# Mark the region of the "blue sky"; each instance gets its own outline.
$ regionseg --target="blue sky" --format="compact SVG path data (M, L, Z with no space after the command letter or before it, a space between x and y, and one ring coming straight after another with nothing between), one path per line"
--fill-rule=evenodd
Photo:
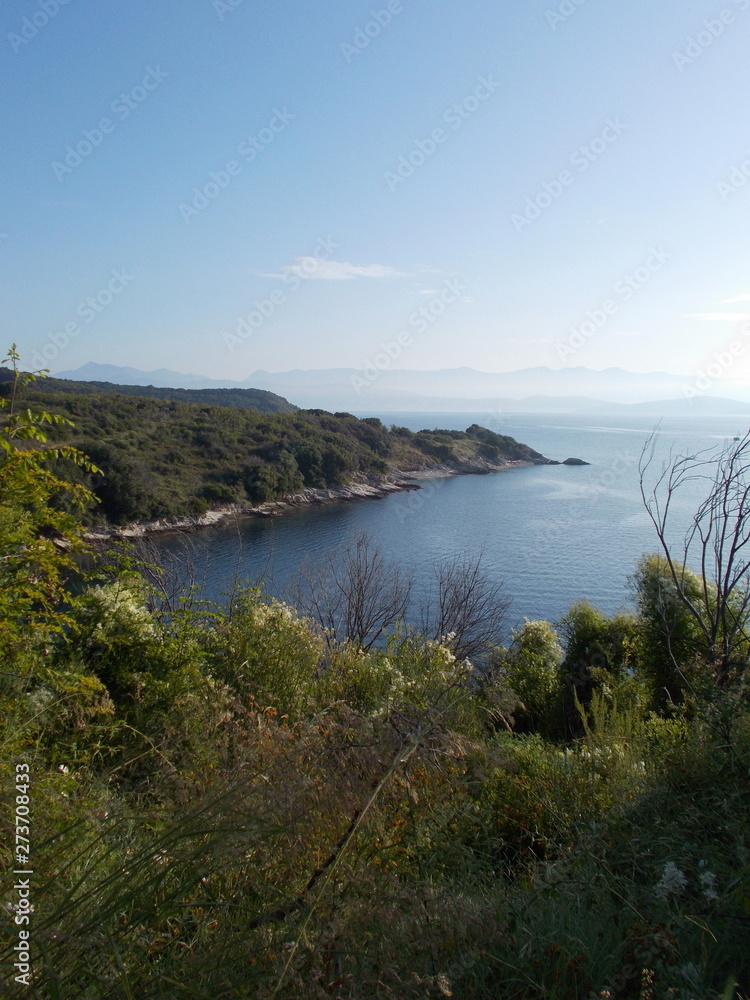
M750 303L750 107L747 101L750 0L637 0L617 5L598 0L475 0L297 3L275 0L136 0L113 5L86 0L20 0L0 12L0 74L5 151L0 168L0 258L8 342L18 341L24 362L63 371L91 361L150 369L164 367L241 380L257 369L360 367L390 344L395 367L425 369L467 366L494 372L539 365L697 372L721 355L730 381L750 383L750 350L745 352Z

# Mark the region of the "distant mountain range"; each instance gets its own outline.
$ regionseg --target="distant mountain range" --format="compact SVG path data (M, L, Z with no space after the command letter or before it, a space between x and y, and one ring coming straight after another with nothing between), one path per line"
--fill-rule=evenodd
M74 371L59 371L57 378L109 383L189 389L260 389L282 397L301 407L356 412L403 412L478 411L529 412L635 411L652 414L750 414L750 388L739 387L714 379L703 394L699 379L661 372L635 373L617 367L599 371L579 366L558 370L540 366L506 373L489 373L463 368L434 371L396 370L362 372L351 368L296 370L272 373L259 369L243 381L220 380L168 370L144 371L133 368L89 363Z

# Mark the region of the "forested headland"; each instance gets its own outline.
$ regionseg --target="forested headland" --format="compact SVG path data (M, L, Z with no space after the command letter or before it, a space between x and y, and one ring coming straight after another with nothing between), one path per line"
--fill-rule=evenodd
M64 379L48 376L34 387L34 393L45 397L61 394L84 396L136 396L203 405L226 406L256 410L263 413L285 413L296 412L298 407L271 391L249 388L219 388L191 389L135 385L124 385L107 382ZM13 381L13 371L4 367L0 369L0 385L7 385Z
M469 556L439 568L434 600L418 629L405 626L402 610L409 576L382 558L374 541L362 538L302 583L296 607L241 586L224 609L149 582L133 550L120 544L104 554L91 552L84 536L93 463L77 446L106 410L70 413L34 399L18 375L22 397L4 397L0 458L0 781L6 849L0 855L3 886L0 992L10 1000L141 1000L267 998L542 1000L745 1000L750 988L750 732L747 672L750 650L748 571L750 436L710 462L677 461L656 488L676 503L682 476L706 475L707 501L696 513L687 558L703 567L702 576L685 568L669 546L669 505L651 503L654 549L632 569L632 610L608 617L582 599L560 622L525 621L504 645L497 630L507 611L505 596ZM126 441L141 401L114 402L111 429ZM143 406L176 407L175 426L213 425L187 404L149 400ZM281 414L263 432L282 437L280 420L305 420L325 440L327 415ZM339 424L383 442L392 442L382 427L341 415ZM15 868L31 871L19 890Z
M48 425L49 444L74 446L89 456L99 471L78 469L76 479L98 497L86 512L87 520L119 524L178 515L201 515L214 506L238 503L256 505L310 488L326 488L379 476L448 464L483 463L485 467L515 461L543 462L545 457L513 439L476 425L465 431L388 429L380 420L318 410L301 411L275 396L274 411L251 408L248 400L273 395L255 390L172 390L111 386L103 392L100 383L66 383L55 379L41 379L20 388L16 406L43 406L46 411L68 422ZM0 398L9 399L13 384L10 369L3 369Z

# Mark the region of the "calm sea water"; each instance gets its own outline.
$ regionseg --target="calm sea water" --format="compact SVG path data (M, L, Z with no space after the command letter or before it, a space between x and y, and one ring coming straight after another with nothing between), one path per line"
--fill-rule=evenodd
M304 560L313 563L342 548L360 532L366 531L385 553L413 571L417 597L427 590L435 562L449 556L481 553L484 568L495 580L502 580L513 600L509 625L520 623L524 617L558 620L577 599L586 598L609 614L628 603L627 579L641 553L656 550L656 538L638 492L638 459L654 423L653 419L586 415L495 415L485 413L381 415L385 423L420 428L466 429L473 421L528 444L551 459L582 458L591 465L516 468L484 476L465 476L424 481L422 490L359 503L298 509L278 518L249 520L192 534L187 542L173 535L158 539L157 547L162 556L189 560L206 596L217 601L230 590L235 579L262 581L269 592L283 597ZM733 417L675 418L662 422L659 455L717 447L746 431L748 420ZM703 490L695 483L680 496L674 513L686 523Z

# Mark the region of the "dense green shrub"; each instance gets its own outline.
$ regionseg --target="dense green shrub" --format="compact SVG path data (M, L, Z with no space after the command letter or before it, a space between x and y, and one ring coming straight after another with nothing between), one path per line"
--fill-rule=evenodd
M249 590L234 598L228 618L217 626L212 635L210 667L212 674L223 681L244 701L250 700L259 706L270 707L283 715L296 717L313 703L317 669L324 644L289 606L261 597L257 590Z
M579 714L577 704L588 705L595 689L605 680L612 682L621 681L633 663L635 642L638 630L635 620L629 615L623 614L607 617L584 599L574 604L560 622L559 627L565 646L565 657L560 667L561 678L564 686L563 701L567 731L574 735L580 734Z
M655 706L662 707L669 702L680 703L692 681L700 675L702 638L697 621L678 597L663 555L646 554L638 563L630 582L639 616L639 627L637 639L639 665L649 678L653 687ZM689 570L680 568L687 596L699 604L703 599L703 590L700 579Z
M564 652L556 632L547 622L525 620L524 625L513 633L511 647L499 657L494 669L500 670L505 680L518 699L518 703L513 712L516 730L520 732L540 732L547 735L559 735L563 728L563 689L560 670L564 657Z

